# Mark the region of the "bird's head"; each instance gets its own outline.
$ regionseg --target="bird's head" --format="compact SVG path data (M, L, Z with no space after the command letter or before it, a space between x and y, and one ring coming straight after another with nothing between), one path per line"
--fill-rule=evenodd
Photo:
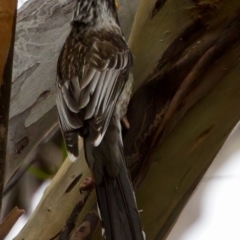
M105 17L108 18L109 16L113 16L117 21L117 14L116 12L118 8L118 4L117 0L76 0L76 4L74 10L73 18L72 19L72 23L78 23L90 25L94 24L98 18L101 19Z

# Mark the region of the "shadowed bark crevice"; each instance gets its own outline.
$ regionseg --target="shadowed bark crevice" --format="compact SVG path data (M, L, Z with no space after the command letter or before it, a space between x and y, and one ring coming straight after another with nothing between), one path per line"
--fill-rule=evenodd
M8 12L8 15L12 10L12 15L9 16L9 19L1 19L2 23L0 26L4 31L5 36L3 37L10 40L5 45L3 40L1 47L6 47L6 49L1 50L1 56L4 50L7 54L6 57L6 62L1 62L1 66L3 66L3 75L0 74L0 89L0 215L1 217L2 197L5 173L6 159L7 140L9 116L10 96L11 90L12 76L13 58L14 50L14 46L16 23L16 3L11 2L11 3L5 5L6 9L3 7L0 14L4 14L4 11ZM0 69L0 72L2 72L2 69Z

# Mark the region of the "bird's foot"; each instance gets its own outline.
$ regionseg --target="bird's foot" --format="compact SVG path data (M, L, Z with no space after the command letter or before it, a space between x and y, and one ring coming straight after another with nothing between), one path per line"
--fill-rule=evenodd
M93 178L89 177L86 177L85 181L83 183L80 187L80 192L82 193L84 191L92 191L90 190L94 189L95 185L95 180L94 182Z
M130 129L130 124L128 120L126 115L125 114L121 120L122 126L126 129Z

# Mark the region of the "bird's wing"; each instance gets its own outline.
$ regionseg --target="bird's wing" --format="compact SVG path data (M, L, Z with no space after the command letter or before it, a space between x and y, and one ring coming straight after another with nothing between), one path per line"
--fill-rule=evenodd
M58 88L57 104L60 122L63 132L69 132L81 128L84 124L84 122L88 122L90 139L93 145L99 145L105 133L114 108L118 98L127 79L125 76L131 62L131 54L124 41L118 46L114 45L111 40L94 40L90 47L85 47L82 51L84 55L82 63L75 62L72 66L76 68L75 70L76 74L69 80L59 81ZM83 46L77 46L80 48L84 48Z

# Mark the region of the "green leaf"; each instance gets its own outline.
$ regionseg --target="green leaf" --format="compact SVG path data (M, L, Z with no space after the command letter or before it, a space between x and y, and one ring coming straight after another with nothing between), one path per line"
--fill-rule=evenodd
M47 173L40 169L36 167L32 166L30 166L28 170L28 172L37 178L41 180L45 180L50 178L52 176L48 173Z

